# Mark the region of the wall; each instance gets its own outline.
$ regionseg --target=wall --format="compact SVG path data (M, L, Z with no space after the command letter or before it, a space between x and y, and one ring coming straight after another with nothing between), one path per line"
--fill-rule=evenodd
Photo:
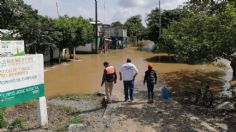
M76 48L76 52L92 52L92 43L88 43L83 46L79 46Z

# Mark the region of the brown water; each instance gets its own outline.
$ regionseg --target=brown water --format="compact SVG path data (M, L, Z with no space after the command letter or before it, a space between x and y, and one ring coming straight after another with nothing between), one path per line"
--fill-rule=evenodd
M215 67L211 65L193 65L170 63L162 63L158 62L159 59L156 54L148 52L144 52L136 50L136 48L128 48L123 50L112 50L106 53L98 54L89 54L77 55L77 58L81 59L81 61L76 61L70 62L66 64L59 65L52 69L45 72L46 97L51 97L59 95L71 94L82 93L92 93L98 91L102 89L100 85L102 76L103 68L103 62L108 61L111 65L115 66L118 72L121 65L125 62L127 58L131 58L133 63L136 65L139 70L139 73L137 78L137 82L140 82L143 78L144 72L147 68L147 63L153 63L155 69L158 73L160 78L166 82L169 86L174 88L178 90L190 87L194 87L199 84L199 79L210 80L218 89L222 89L220 81L222 76L221 71ZM115 88L122 89L122 82L118 81L117 85L115 85Z

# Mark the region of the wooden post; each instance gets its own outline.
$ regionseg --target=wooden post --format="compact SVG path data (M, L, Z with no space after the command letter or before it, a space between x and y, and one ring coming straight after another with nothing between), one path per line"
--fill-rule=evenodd
M38 106L37 107L38 111L37 109L38 115L38 121L40 126L43 127L47 125L48 123L48 119L47 108L46 97L44 96L45 97L40 97L38 100Z

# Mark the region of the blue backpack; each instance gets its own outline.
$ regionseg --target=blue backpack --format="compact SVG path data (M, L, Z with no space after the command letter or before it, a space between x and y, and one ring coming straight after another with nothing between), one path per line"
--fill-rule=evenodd
M170 93L167 87L165 85L161 90L161 98L164 99L169 99L170 95Z

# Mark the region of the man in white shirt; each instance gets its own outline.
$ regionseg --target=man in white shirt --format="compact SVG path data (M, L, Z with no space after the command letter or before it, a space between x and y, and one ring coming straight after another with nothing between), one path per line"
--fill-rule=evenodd
M124 87L125 101L125 102L129 100L128 94L129 96L130 94L130 100L132 101L134 100L133 96L134 84L135 77L137 76L138 72L138 70L135 65L131 63L131 59L128 58L127 61L127 63L123 64L121 68L120 69L119 73L120 77L120 80L121 82L123 78Z

